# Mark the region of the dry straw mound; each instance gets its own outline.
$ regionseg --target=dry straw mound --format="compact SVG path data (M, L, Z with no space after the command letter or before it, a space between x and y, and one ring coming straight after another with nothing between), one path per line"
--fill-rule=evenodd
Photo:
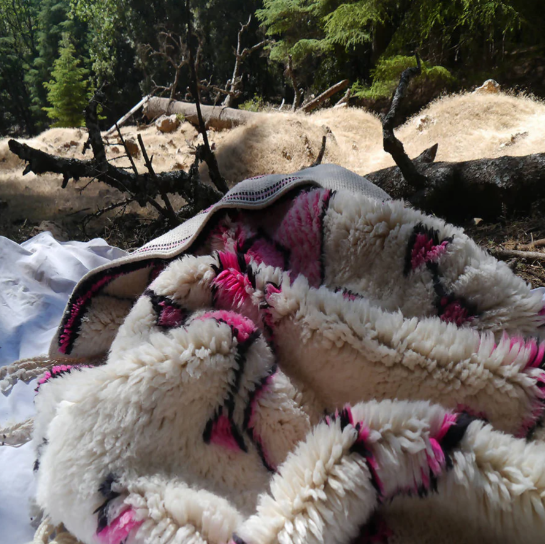
M362 175L393 164L392 158L383 151L381 124L379 118L361 108L323 109L311 115L284 113L263 113L255 123L220 132L210 130L209 138L215 145L220 169L230 184L255 175L273 173L290 173L312 164L318 152L323 134L329 134L324 161L339 164ZM440 144L437 160L458 161L505 155L522 155L545 151L542 128L545 124L545 104L532 98L499 93L495 94L464 94L447 96L436 101L396 131L410 156L414 157L435 143ZM83 208L92 211L121 199L117 191L95 182L80 195L77 189L85 185L86 179L61 190L61 176L50 174L38 177L31 173L23 177L24 164L9 151L6 138L0 141L0 199L9 202L3 212L5 220L27 217L32 221L50 220L54 215L59 218ZM157 172L180 168L187 169L193 161L192 148L202 140L193 126L185 122L174 133L162 134L154 125L140 131ZM48 130L28 142L32 146L63 157L90 158L90 151L84 156L81 151L87 135L84 129L56 129ZM122 157L124 150L113 135L106 153L116 166L130 167L128 159ZM137 128L129 126L122 129L124 137L136 140ZM139 172L145 172L145 166L141 157L135 159ZM207 179L207 167L201 166L202 178ZM181 199L175 198L174 205L183 205Z

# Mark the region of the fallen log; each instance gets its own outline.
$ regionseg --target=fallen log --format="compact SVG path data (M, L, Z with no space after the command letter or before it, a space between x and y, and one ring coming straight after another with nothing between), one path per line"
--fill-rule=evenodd
M201 110L207 128L211 127L219 130L232 128L236 126L248 123L256 119L259 113L236 109L218 106L201 105ZM199 122L196 104L177 101L172 101L167 98L152 97L144 106L144 116L149 120L164 114L168 115L175 114L180 114L184 116L186 120L195 126L199 127Z
M322 93L317 97L300 108L301 111L308 113L319 107L326 100L338 92L345 89L349 85L349 80L343 80L334 85Z
M545 199L545 154L536 154L519 157L506 156L493 159L481 159L454 163L442 162L434 163L438 145L434 145L412 161L406 153L403 145L394 134L398 121L396 115L411 79L421 73L421 59L416 55L417 66L404 70L388 111L383 118L383 146L385 151L391 154L397 166L370 173L365 176L396 199L404 199L426 212L438 214L452 223L475 217L493 219L505 212L523 212L528 213L536 200Z
M415 160L418 171L426 177L426 186L419 191L406 181L398 167L391 167L367 174L367 178L390 194L394 198L403 198L422 210L440 215L450 221L455 221L475 217L490 219L497 217L503 212L529 212L535 200L545 199L545 153L529 155L516 157L508 156L491 159L481 159L454 163L444 162L425 162L421 160Z

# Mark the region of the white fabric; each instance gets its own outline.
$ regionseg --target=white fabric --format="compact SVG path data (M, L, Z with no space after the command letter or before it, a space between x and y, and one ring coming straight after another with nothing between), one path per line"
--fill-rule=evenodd
M57 242L49 232L44 232L20 245L0 236L0 366L7 365L17 359L36 356L47 353L50 342L56 330L69 296L77 283L89 270L126 255L125 251L109 246L103 239L96 239L89 242ZM34 453L29 443L20 448L0 447L0 543L19 544L33 540L34 529L30 526L29 499L34 491L34 481L32 471ZM34 415L34 383L28 384L19 381L8 396L0 395L0 425L24 420Z

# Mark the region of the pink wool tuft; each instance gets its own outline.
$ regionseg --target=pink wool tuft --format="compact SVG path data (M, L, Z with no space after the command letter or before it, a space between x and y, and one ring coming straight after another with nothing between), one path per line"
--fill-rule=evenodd
M199 321L203 321L208 319L212 319L226 323L233 329L238 342L245 342L257 329L253 321L235 312L223 310L219 310L217 311L207 312L194 320Z
M229 270L238 271L236 272L241 272L241 271L237 256L235 253L229 252L223 252L223 251L218 254L220 262L224 271Z
M528 356L526 368L537 368L541 366L545 353L545 343L540 343L538 346L537 341L533 340L527 341L526 347L530 347L530 352Z
M440 445L436 439L430 437L430 444L432 451L432 455L427 454L428 465L431 471L434 475L438 475L443 469L445 462L445 456L443 451Z
M99 533L97 535L102 544L121 544L126 540L131 532L139 527L144 522L140 521L135 521L135 512L131 509L126 511L111 522L110 525L105 528Z
M413 270L425 263L437 261L441 255L443 255L446 251L449 241L444 241L436 246L430 236L424 233L419 233L416 238L411 254L411 265Z
M247 300L248 300L253 289L250 281L247 275L241 272L238 259L234 253L220 252L219 256L223 269L214 280L213 285L216 290L216 302L219 307L226 308L238 308ZM244 257L246 264L250 261L250 256L246 255Z
M222 415L214 421L210 438L210 443L212 443L233 451L240 451L240 448L232 433L231 424L227 416Z
M445 415L445 416L438 432L434 437L436 441L440 443L446 434L448 430L452 425L456 423L457 418L457 414L453 413L449 413Z

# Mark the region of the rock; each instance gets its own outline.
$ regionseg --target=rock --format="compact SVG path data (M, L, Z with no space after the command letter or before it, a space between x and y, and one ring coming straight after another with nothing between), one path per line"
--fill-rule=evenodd
M130 155L137 158L140 156L140 149L135 139L133 138L125 138L125 141L126 147Z
M176 147L176 144L173 139L171 139L166 143L169 145L173 147Z
M159 131L165 133L169 133L174 131L178 128L180 124L180 120L175 114L168 116L162 116L157 120L155 124Z
M200 132L197 136L194 144L195 146L204 145L204 140L203 136ZM211 140L211 136L210 131L207 131L207 135L209 144L212 151L216 150L216 143Z
M114 146L110 148L111 152L117 154L121 153L120 152L120 149L116 146Z
M513 145L520 141L522 139L528 136L529 133L527 131L523 132L516 133L510 136L510 137L507 141L503 142L500 144L500 148L508 147Z
M474 90L473 94L482 94L491 93L496 94L500 92L500 86L494 79L489 79L484 82L482 86Z

